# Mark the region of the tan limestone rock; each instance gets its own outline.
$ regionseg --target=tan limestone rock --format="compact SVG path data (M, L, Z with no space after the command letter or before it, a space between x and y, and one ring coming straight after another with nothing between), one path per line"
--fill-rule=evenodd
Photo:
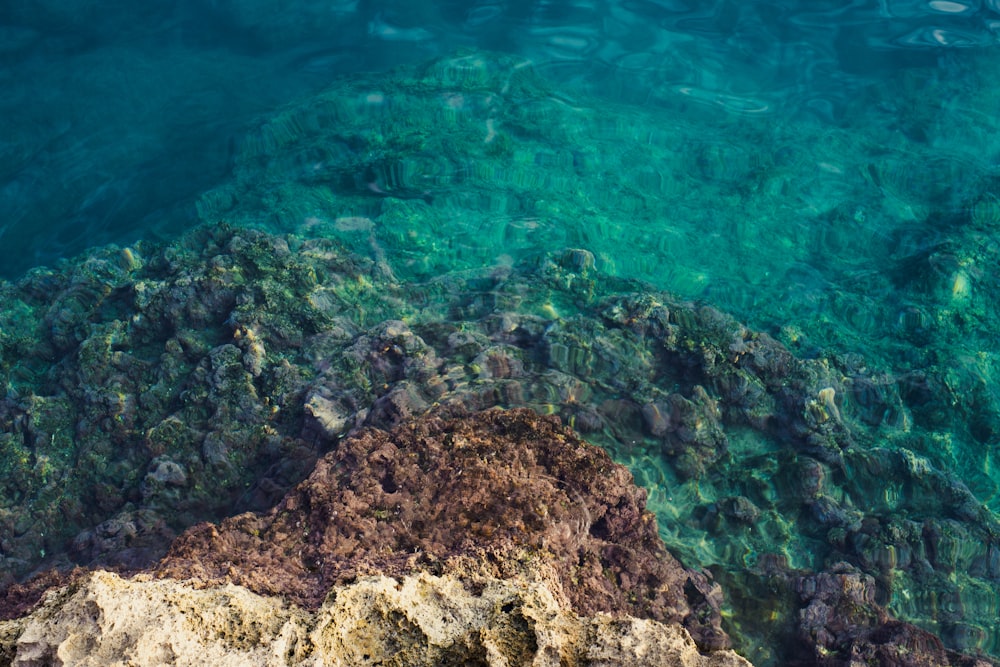
M750 664L727 649L702 655L683 626L604 614L582 617L572 611L551 568L539 563L512 578L436 576L421 572L400 578L376 576L334 588L317 611L306 611L275 597L261 596L233 584L201 589L184 582L140 576L129 580L101 570L48 594L44 603L28 616L0 623L0 663L21 667L55 664L84 667L138 665L246 666L483 665L494 667L565 665L613 666L746 667Z

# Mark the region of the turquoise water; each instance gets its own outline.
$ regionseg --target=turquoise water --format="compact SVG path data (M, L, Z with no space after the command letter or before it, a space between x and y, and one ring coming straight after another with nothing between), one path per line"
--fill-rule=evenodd
M767 581L761 562L778 555L792 571L814 571L843 558L879 578L881 601L894 613L940 634L949 647L999 654L997 537L1000 423L997 377L1000 90L995 46L1000 10L989 3L932 2L808 3L565 2L477 3L299 2L276 9L260 2L219 1L146 9L124 2L69 6L47 1L0 8L0 73L6 94L0 102L0 275L11 281L0 325L9 402L47 407L35 421L53 420L72 392L58 388L59 355L80 357L59 313L26 325L46 289L77 284L61 260L113 242L124 249L109 290L121 289L153 249L200 225L252 228L298 240L334 240L368 267L364 279L321 287L303 297L315 309L354 295L353 334L391 317L402 319L430 342L434 322L473 329L489 306L453 303L446 285L477 286L485 271L498 285L486 303L546 322L546 353L522 359L583 383L550 382L563 394L525 402L577 419L576 403L600 405L626 400L647 408L633 428L602 428L587 434L629 464L650 495L665 541L691 566L710 568L730 594L728 615L739 650L765 665L782 654L762 643L782 635L754 615ZM837 424L851 435L837 460L803 449L788 431L766 425L774 407L727 412L724 387L642 365L643 382L623 389L598 364L633 344L610 333L598 297L639 284L712 306L785 346L823 382L803 383L798 412L810 424ZM718 399L728 455L692 460L651 415L671 394L704 406ZM108 517L136 498L137 476L116 471L105 501ZM741 332L730 342L688 340L738 361L753 356L757 339ZM6 474L52 476L35 458L28 473L7 420ZM285 279L260 270L260 309L286 303ZM34 365L21 361L36 324L58 340ZM253 331L255 317L242 305L205 326ZM87 438L69 427L42 429L71 451ZM781 395L763 370L739 394ZM152 267L130 290L156 292L163 268ZM120 445L130 442L128 410L113 408ZM555 289L545 256L570 257ZM109 305L86 322L130 321ZM520 293L494 277L531 272ZM26 483L10 506L45 498ZM120 350L127 333L101 332L108 350ZM152 364L160 353L153 335L140 355ZM395 298L369 304L368 285ZM816 489L804 493L794 477L813 479ZM791 612L774 602L774 624Z

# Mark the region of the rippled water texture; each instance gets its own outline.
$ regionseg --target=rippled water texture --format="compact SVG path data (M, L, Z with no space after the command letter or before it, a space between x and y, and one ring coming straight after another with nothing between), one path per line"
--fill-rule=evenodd
M998 17L989 4L953 2L772 3L754 2L359 2L295 2L280 9L251 0L182 1L147 9L124 1L68 3L39 0L0 6L0 74L5 92L0 108L5 128L0 149L0 275L11 277L94 244L174 233L192 222L190 198L228 173L235 149L252 119L284 102L318 91L338 75L418 62L465 46L521 55L560 86L571 84L633 108L674 110L680 107L710 111L737 125L755 114L778 126L795 120L822 129L852 127L858 134L896 132L886 157L900 144L947 148L948 159L960 160L966 151L982 156L992 114L987 100L973 101L970 76L974 56L989 50ZM786 168L823 177L843 166L811 153L813 147L790 128L789 139L801 152ZM700 177L740 179L740 173L719 174L726 147L717 145ZM836 182L811 199L834 197ZM890 173L886 190L905 185ZM753 151L746 136L734 151Z
M301 240L333 239L368 264L366 278L330 287L338 296L377 285L393 298L372 312L352 311L352 336L388 317L479 322L489 308L531 311L538 340L523 342L525 367L571 375L590 387L584 394L523 401L540 408L551 403L575 420L575 402L601 401L603 418L633 426L589 434L629 464L650 493L666 542L693 566L710 567L729 592L735 636L767 637L743 615L766 595L767 561L805 572L843 557L878 579L883 601L895 613L941 634L950 647L1000 653L997 613L1000 405L996 348L1000 211L1000 88L995 45L1000 13L994 2L640 2L298 2L276 8L248 0L182 1L154 9L119 0L74 4L40 0L0 6L0 276L19 284L0 318L8 401L19 410L43 393L36 378L48 373L44 405L64 405L48 356L17 365L37 324L63 353L93 333L72 334L100 289L85 268L79 285L38 268L104 244L167 243L195 225L248 227ZM688 305L670 310L700 313L675 326L727 332L705 345L735 365L782 344L812 371L791 421L843 427L842 458L804 451L752 407L724 416L728 457L693 463L671 437L670 415L782 393L764 380L664 375L626 391L603 376L597 360L609 325L626 329L635 323L599 307L600 286L581 296L578 278L552 288L552 256L573 276L625 279L724 311L767 336L758 340L732 321ZM573 292L561 300L500 290L459 307L427 285L475 286L516 270L525 285ZM28 316L47 290L60 289L65 308ZM334 308L325 287L308 294L310 309ZM122 314L104 305L86 320L95 326ZM251 322L213 322L224 338ZM140 266L128 249L115 272ZM115 273L113 291L131 283ZM136 483L119 470L114 484Z

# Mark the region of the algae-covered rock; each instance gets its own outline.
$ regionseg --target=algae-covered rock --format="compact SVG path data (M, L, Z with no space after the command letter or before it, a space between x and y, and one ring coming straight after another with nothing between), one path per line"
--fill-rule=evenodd
M216 525L197 525L175 541L165 559L155 567L159 576L193 577L206 582L233 581L260 593L279 594L312 608L324 600L330 587L370 573L395 576L421 568L444 573L455 567L450 563L471 560L502 577L510 562L539 559L552 565L573 608L580 614L624 612L636 617L683 624L704 650L727 646L718 613L719 591L704 575L684 569L661 545L654 517L644 510L644 493L632 485L630 474L602 450L583 442L556 420L525 410L489 411L454 420L433 416L403 420L392 432L366 429L346 439L320 461L311 475L265 515L239 515Z
M913 423L908 431L887 433L876 412L950 411L950 399L933 376L912 375L896 383L855 357L799 359L777 340L711 308L598 273L577 248L511 266L496 266L414 283L389 279L376 261L351 254L334 242L218 226L199 229L175 245L99 251L56 272L40 271L4 288L12 312L44 313L5 339L0 368L10 388L0 405L5 473L1 564L9 583L46 564L144 568L165 552L173 536L200 521L272 507L341 439L368 425L390 430L437 406L460 410L518 406L557 415L630 467L649 494L663 540L687 565L710 569L726 591L730 622L739 640L778 651L795 636L799 602L791 595L773 597L774 614L756 615L751 604L766 589L760 563L778 563L785 578L823 570L828 562L848 561L875 579L891 611L941 634L950 647L990 650L997 630L982 614L997 598L991 587L998 534L995 517L968 486L941 466L949 445L933 422ZM41 324L83 284L94 301L77 300L58 331ZM959 602L945 611L932 602L940 592Z
M729 650L718 607L720 592L704 574L683 568L662 546L654 517L644 509L645 492L633 485L630 474L600 449L581 441L555 419L524 410L490 411L453 418L437 414L407 420L390 432L368 427L347 438L319 462L312 474L266 514L242 514L216 525L198 524L175 541L166 557L147 573L128 579L100 570L45 575L6 591L0 611L12 619L0 622L0 654L11 666L57 661L69 665L98 665L126 658L140 663L302 665L563 664L735 666L750 664ZM161 460L151 475L166 484L181 485L185 480L170 461Z
M892 618L875 602L876 590L875 581L845 563L836 563L827 571L800 579L796 585L803 604L799 616L801 644L797 647L798 659L807 664L826 665L841 665L853 663L921 667L952 665L958 667L986 667L994 663L984 658L980 659L946 650L940 639L928 631Z
M160 249L109 249L95 252L60 272L36 271L16 285L3 285L15 313L42 313L38 322L18 316L19 327L5 328L0 369L9 389L0 407L4 425L2 462L11 540L0 559L0 568L7 576L27 573L41 561L64 553L66 542L104 522L140 510L169 527L167 531L139 531L107 552L109 562L120 562L122 548L142 547L136 553L161 554L168 544L159 538L201 519L221 516L258 501L247 489L267 470L286 487L304 477L319 454L312 443L298 439L308 370L294 356L306 337L331 322L331 316L310 307L307 298L316 286L315 271L352 283L347 300L357 306L365 289L361 275L350 270L351 260L321 243L308 244L294 254L283 239L252 233L247 237L222 229L200 231L187 243ZM163 456L184 476L184 484L162 483ZM92 546L76 552L100 561L103 555L90 538L80 536ZM32 342L17 332L33 327Z

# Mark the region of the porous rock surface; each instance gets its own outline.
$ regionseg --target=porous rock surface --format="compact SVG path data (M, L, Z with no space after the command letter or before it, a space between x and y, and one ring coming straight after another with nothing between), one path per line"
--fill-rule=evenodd
M687 570L663 548L653 516L645 509L645 492L601 449L585 443L556 419L521 409L450 416L445 408L387 430L368 428L343 441L320 461L315 471L266 514L245 513L216 524L201 523L181 535L158 566L129 580L101 569L39 578L37 586L12 587L3 600L4 607L27 609L32 595L48 589L43 603L31 613L0 623L0 659L4 664L393 665L749 665L728 649L718 607L721 592L704 574Z
M331 588L374 573L394 577L422 570L440 574L474 565L488 576L508 577L530 561L550 562L574 612L587 616L602 612L683 624L704 650L728 646L718 610L722 592L704 574L685 569L662 545L654 516L645 509L645 492L634 485L631 474L600 449L584 442L554 419L524 409L487 411L449 420L437 412L404 423L391 431L369 428L346 440L320 461L312 474L266 514L244 513L219 524L197 524L176 540L155 571L159 576L197 579L206 583L234 582L260 594L279 595L309 609L318 608Z
M268 666L315 665L496 665L674 665L678 667L738 667L750 664L729 650L702 655L683 628L635 618L615 618L605 613L583 618L570 611L561 598L559 584L546 567L536 567L510 579L480 578L474 590L456 576L411 575L397 579L378 575L333 590L319 609L309 612L273 596L259 596L236 584L203 589L172 580L126 579L105 571L93 572L78 583L49 596L47 602L27 618L0 623L0 661L17 666L48 664L87 666L128 665Z
M834 563L824 572L800 577L794 584L803 603L799 616L800 659L796 663L829 667L838 667L842 665L896 665L908 667L988 667L996 663L982 657L957 653L946 649L940 638L930 632L894 618L875 601L875 580L846 563Z

